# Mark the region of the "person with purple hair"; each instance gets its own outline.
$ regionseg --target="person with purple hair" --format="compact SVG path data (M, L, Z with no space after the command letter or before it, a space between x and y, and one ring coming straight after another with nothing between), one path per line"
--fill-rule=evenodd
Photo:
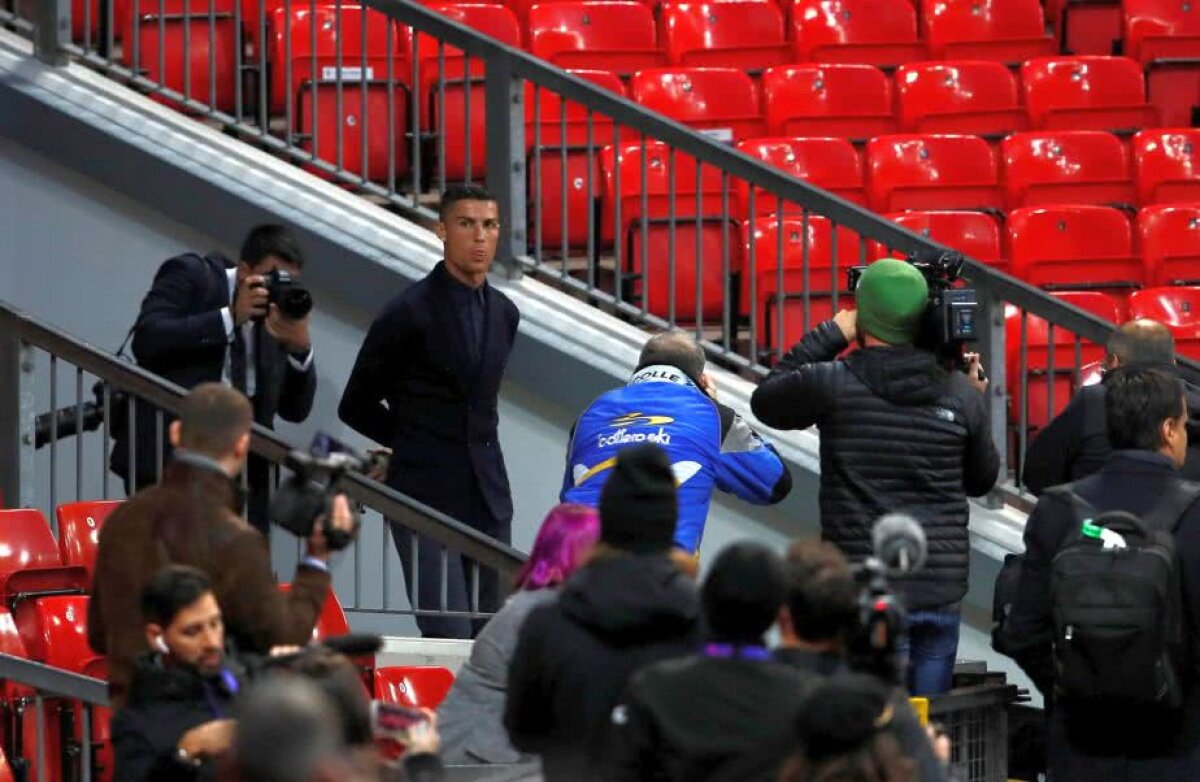
M503 721L510 663L522 624L533 609L555 599L559 587L581 564L599 537L599 518L595 509L580 504L564 503L551 508L539 530L528 558L516 577L514 591L500 610L485 626L475 640L468 661L463 665L449 694L439 709L439 730L442 739L441 756L447 765L506 764L520 762L524 756L510 744Z

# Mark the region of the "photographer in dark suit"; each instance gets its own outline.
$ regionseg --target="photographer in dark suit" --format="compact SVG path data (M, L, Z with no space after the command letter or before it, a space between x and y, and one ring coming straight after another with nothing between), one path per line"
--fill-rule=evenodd
M309 415L315 394L316 375L309 331L309 314L294 307L295 280L300 274L305 260L293 236L280 225L260 225L251 230L243 243L237 264L217 253L186 253L167 260L158 271L131 332L133 354L140 366L188 389L205 382L223 382L245 393L252 401L255 422L271 428L277 414L286 421L301 422ZM157 437L156 407L140 403L136 407L133 463L131 467L126 411L114 411L112 469L124 479L127 495L158 482L161 465L170 462L171 450L166 433L172 418L165 416ZM248 519L263 534L268 532L269 478L266 462L252 456L248 464Z
M449 187L442 197L436 231L444 246L444 259L428 275L391 301L373 322L361 348L339 406L339 418L358 432L392 449L386 479L388 485L504 543L510 541L512 506L508 477L497 437L497 405L499 388L520 319L515 305L486 281L500 235L497 201L480 185ZM442 546L422 538L418 553L418 594L413 594L412 534L396 525L394 535L412 606L428 610L442 607ZM447 557L446 610L467 611L473 585L469 564L458 556ZM417 623L425 637L467 638L472 636L472 623L466 619L418 616ZM495 573L480 570L478 610L491 613L500 607L500 585ZM475 621L475 632L484 622Z

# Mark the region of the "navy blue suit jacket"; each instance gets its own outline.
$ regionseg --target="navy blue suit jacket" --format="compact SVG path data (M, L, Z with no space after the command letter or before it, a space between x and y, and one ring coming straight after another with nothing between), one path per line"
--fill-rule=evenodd
M513 516L508 478L497 435L497 397L519 322L519 310L505 295L485 283L485 322L478 360L472 360L462 322L451 301L451 277L442 261L425 277L391 301L373 322L361 348L339 406L339 418L357 432L393 450L387 481L390 486L455 518L466 520L473 515L471 505L472 490L478 488L494 520L506 522Z

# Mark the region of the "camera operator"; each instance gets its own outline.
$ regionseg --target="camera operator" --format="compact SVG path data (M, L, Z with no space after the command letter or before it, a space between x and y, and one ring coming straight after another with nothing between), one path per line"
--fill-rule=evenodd
M218 383L197 385L182 401L179 420L171 424L170 437L177 450L160 484L135 495L109 516L100 535L89 611L88 636L92 648L108 657L110 692L116 706L123 703L135 656L141 652L142 621L137 598L156 571L171 563L195 566L210 579L224 618L226 630L241 651L265 654L275 645L307 643L330 588L326 527L351 534L355 520L344 494L333 498L328 522L313 523L305 557L299 563L288 594L282 594L274 580L265 539L238 515L242 493L235 479L244 464L249 446L252 407L241 393Z
M932 543L929 564L920 574L897 581L896 590L910 612L911 654L910 688L914 694L938 693L950 688L959 631L959 602L966 592L969 555L967 496L981 496L990 490L998 477L999 461L988 423L978 356L970 356L966 373L944 369L933 352L915 347L931 295L923 272L908 262L884 258L867 266L856 287L857 311L842 311L804 336L754 392L751 401L754 414L767 425L783 429L803 429L816 424L820 431L821 477L820 501L822 536L835 544L855 563L872 553L871 522L888 511L902 511L918 518ZM853 343L860 348L840 361L835 357Z
M302 422L311 413L317 380L308 325L312 298L297 282L305 260L293 235L280 225L261 225L252 229L243 242L237 264L218 253L186 253L167 260L159 269L130 332L133 353L140 366L187 389L204 382L223 382L244 393L253 402L254 420L270 429L277 414L289 422ZM131 466L127 426L120 420L127 412L118 410L113 422L114 446L110 463L112 470L124 479L127 495L158 482L158 449L155 407L140 403L136 405L134 462ZM254 456L248 465L248 520L264 535L268 533L268 464ZM162 448L164 463L169 459L171 449L164 424Z
M244 681L239 669L225 661L222 615L208 579L202 572L187 566L168 566L154 576L141 594L146 652L136 658L127 706L117 711L112 721L112 737L115 759L115 778L127 782L152 782L156 780L213 779L213 760L229 751L234 726L229 717L231 706Z

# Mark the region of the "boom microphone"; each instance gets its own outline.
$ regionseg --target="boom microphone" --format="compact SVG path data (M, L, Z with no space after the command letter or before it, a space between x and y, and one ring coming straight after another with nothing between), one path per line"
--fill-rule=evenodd
M919 570L924 564L927 553L927 542L925 533L919 522L910 515L901 513L889 513L881 517L875 524L872 530L872 537L875 556L882 562L891 575L906 575Z

